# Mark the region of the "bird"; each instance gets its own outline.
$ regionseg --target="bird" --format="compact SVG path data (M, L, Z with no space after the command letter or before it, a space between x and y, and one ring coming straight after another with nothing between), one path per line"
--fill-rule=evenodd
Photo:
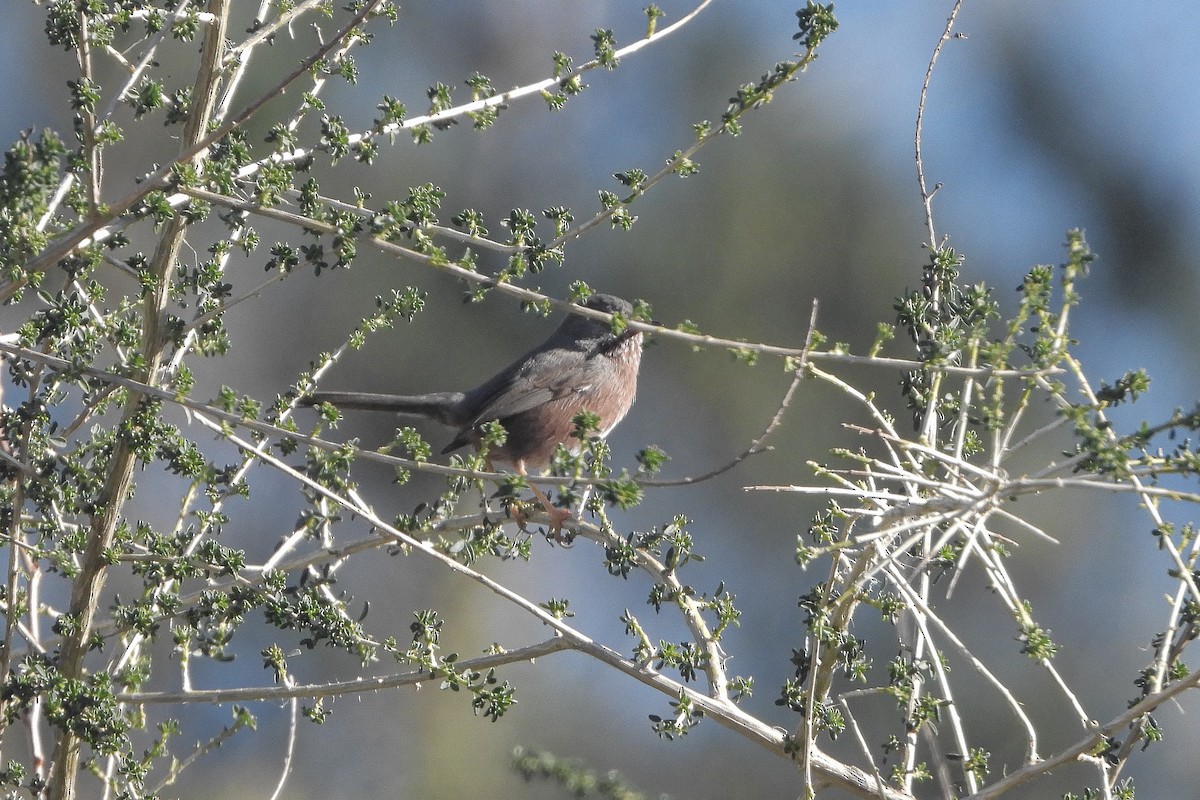
M643 333L627 327L617 332L610 320L570 314L545 341L472 390L406 395L343 391L315 391L301 399L301 404L313 406L327 403L341 409L382 411L427 418L457 429L456 435L442 451L444 455L468 445L479 446L485 424L498 421L507 434L504 443L490 448L486 455L489 461L510 464L516 473L527 478L529 470L546 468L559 444L576 453L583 443L576 436L575 416L584 410L599 416L598 435L605 438L629 411L635 399L643 342ZM629 318L634 311L631 303L610 294L593 293L581 304L584 308ZM572 512L555 506L535 484L529 486L550 517L552 533L557 534Z

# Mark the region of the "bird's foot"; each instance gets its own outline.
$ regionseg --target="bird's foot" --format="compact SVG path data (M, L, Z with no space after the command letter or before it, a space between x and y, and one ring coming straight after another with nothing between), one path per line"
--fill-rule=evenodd
M563 527L566 522L574 520L574 516L569 508L551 507L546 510L550 517L550 526L549 533L559 545L569 548L573 543L575 532L570 530L564 531Z
M564 532L564 525L575 518L571 509L551 505L547 499L544 503L538 501L549 517L548 534L556 543L569 547L574 538L574 533L568 530ZM527 526L529 519L519 502L514 501L507 504L507 511L510 518L514 520L522 530L528 532Z

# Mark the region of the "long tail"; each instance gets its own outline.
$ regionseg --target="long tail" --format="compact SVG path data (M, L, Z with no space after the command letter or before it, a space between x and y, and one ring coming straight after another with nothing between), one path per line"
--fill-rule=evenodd
M462 425L460 408L465 395L459 392L443 392L412 396L359 392L320 391L302 398L299 402L305 405L328 403L342 409L373 410L426 417L450 426Z

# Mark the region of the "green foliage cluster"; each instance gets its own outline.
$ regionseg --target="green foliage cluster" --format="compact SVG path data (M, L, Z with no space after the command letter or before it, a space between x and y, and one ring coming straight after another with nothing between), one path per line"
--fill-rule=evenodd
M0 466L0 516L11 556L8 579L0 591L7 632L0 658L4 738L19 720L33 720L50 734L44 768L12 762L4 773L8 785L57 798L75 796L78 770L91 769L120 796L154 796L195 759L177 750L181 719L143 704L149 685L173 672L156 645L166 642L186 687L191 661L233 662L250 619L270 631L257 647L271 685L292 687L294 654L326 648L366 668L385 656L468 696L474 713L495 721L515 703L514 686L440 648L444 620L432 609L417 612L408 637L376 633L337 571L351 553L380 547L408 556L423 536L431 552L469 568L489 558L531 558L533 538L492 509L515 504L524 481L514 476L489 497L485 453L504 439L501 428L485 439L481 453L454 458L442 496L382 525L372 540L338 551L346 501L359 489L351 471L362 455L355 441L333 446L317 438L341 419L335 408L321 408L321 423L306 435L292 421L292 407L346 351L422 311L425 293L412 287L376 297L376 310L349 332L342 349L319 355L293 385L267 403L221 386L208 401L194 399L193 359L225 356L240 346L226 325L226 311L307 267L315 276L351 267L365 246L454 273L472 300L563 263L567 243L598 223L627 230L636 220L629 207L664 177L696 174L695 152L716 134L739 132L742 114L761 105L815 57L815 46L837 23L817 5L800 14L805 53L737 92L718 125L697 124L697 139L654 173L635 167L615 173L622 192L599 191L599 207L580 228L572 208L516 209L496 222L467 207L443 221L447 192L428 182L376 203L362 190L350 203L326 194L317 167L347 159L373 164L402 131L423 146L465 117L477 131L492 127L515 99L478 71L465 78L467 100L447 81L429 87L425 114L410 121L408 104L385 94L370 128L330 111L321 94L331 82L355 85L361 77L353 51L372 42L369 26L398 19L396 5L381 1L278 3L277 16L256 21L240 44L226 28L226 3L184 3L172 10L145 1L47 3L45 30L50 45L75 53L81 69L66 98L75 115L70 143L53 131L24 134L6 153L0 187L0 301L30 309L14 340L6 341L11 390L1 420L8 456ZM610 570L623 578L662 559L649 603L712 619L712 646L738 617L730 592L698 593L674 576L697 556L682 516L648 534L616 535L604 511L639 504L644 482L668 460L657 447L642 451L637 473L611 473L595 417L577 419L581 452L559 452L554 471L573 480L559 492L566 501L584 501L610 543ZM273 92L308 78L291 117L270 122L259 142L244 124L261 102L238 114L218 90L236 85L256 46L283 34L306 15L323 28L311 56ZM307 505L278 556L263 566L221 540L236 501L252 501L251 470L299 454L305 460L293 471ZM181 146L182 157L164 167L149 166L140 187L112 200L103 167L109 155L156 119ZM619 69L624 49L609 29L592 35L593 60L580 65L564 53L553 53L551 86L539 91L554 111L584 91L587 71ZM712 673L714 651L692 641L652 641L630 614L638 655L690 682ZM141 475L152 469L173 477L180 491L178 519L167 527L127 517ZM380 452L402 484L429 464L433 449L410 427ZM195 83L157 68L156 54L174 43L201 48ZM182 405L238 446L233 453L208 446L183 428L172 412ZM141 65L124 86L98 80L100 59L119 52ZM232 723L200 744L193 757L256 725L255 715L239 705ZM269 282L249 290L229 266L234 256L262 264ZM293 225L295 236L270 242L251 223L256 218ZM499 250L507 262L491 274L481 274L474 248ZM447 527L451 517L476 499L485 513L474 525ZM315 724L327 721L330 711L317 696L303 711ZM665 12L647 6L647 38L655 38ZM545 298L525 290L520 299L534 312L550 312ZM571 618L565 598L543 605L554 619ZM650 318L649 306L640 302L634 320L613 319L617 327ZM133 292L116 290L112 275L132 280ZM61 610L46 603L45 594L70 597ZM582 301L592 290L577 280L571 297ZM750 680L735 678L736 694L750 694ZM197 253L191 261L176 257L183 246Z

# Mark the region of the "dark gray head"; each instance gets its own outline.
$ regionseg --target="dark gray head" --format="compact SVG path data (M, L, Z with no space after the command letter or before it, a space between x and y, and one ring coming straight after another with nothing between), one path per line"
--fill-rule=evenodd
M633 310L632 304L620 298L610 294L594 293L582 304L584 307L608 313L620 313L627 316L632 314Z
M617 343L618 339L628 339L634 335L630 330L621 335L614 334L611 321L603 319L596 319L575 314L569 314L554 334L554 338L561 342L568 339L578 341L586 346L611 346ZM610 314L616 313L628 318L633 314L633 307L630 303L613 295L596 293L591 295L581 306Z

